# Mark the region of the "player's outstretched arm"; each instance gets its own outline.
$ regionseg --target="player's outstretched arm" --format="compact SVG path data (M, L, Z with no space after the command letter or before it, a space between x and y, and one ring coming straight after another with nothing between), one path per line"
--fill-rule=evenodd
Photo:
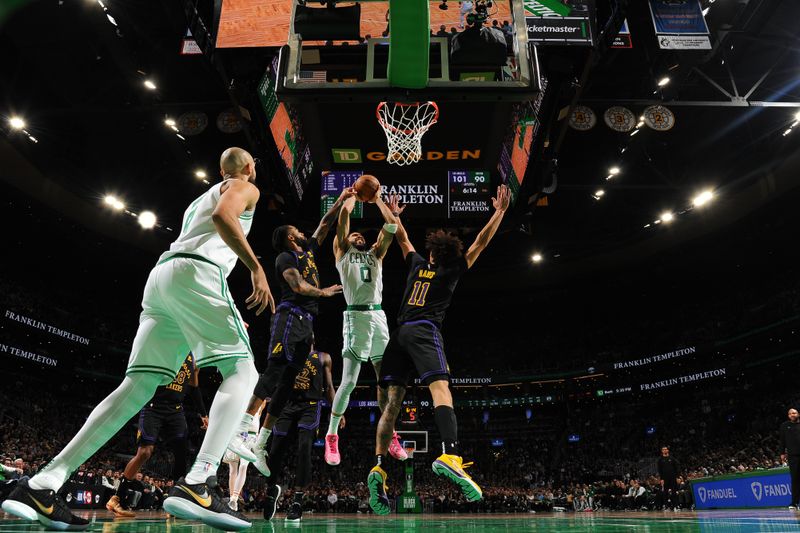
M405 209L406 205L400 206L400 196L390 196L388 205L389 209L393 216L397 225L397 230L395 236L399 246L400 246L404 259L411 253L415 252L415 248L411 243L407 233L401 221L400 216Z
M385 255L397 230L397 218L389 206L384 201L379 191L375 197L374 202L379 209L385 221L385 225L381 230L378 239L373 247L375 254L378 259L382 259ZM389 198L390 202L394 199L391 195ZM399 212L402 212L403 207Z
M217 231L223 240L234 252L250 271L253 291L246 301L248 309L256 308L256 314L260 315L268 305L272 312L275 313L275 305L266 276L265 272L249 244L239 221L239 216L247 210L252 210L258 201L260 194L257 188L251 183L241 180L229 180L227 188L222 192L220 199L212 215L212 220Z
M342 292L342 285L333 285L322 289L310 284L303 279L297 268L289 268L283 271L283 276L286 282L295 293L312 297L330 297Z
M346 253L350 246L347 238L350 232L350 217L355 205L355 197L349 197L343 204L338 214L338 218L337 231L334 240L334 256L337 261Z
M510 203L510 192L506 185L499 185L496 198L492 198L492 203L495 211L489 221L477 236L475 240L466 253L465 258L468 269L472 266L482 252L489 244L496 232Z
M340 196L323 217L313 234L312 238L316 240L319 245L323 243L330 229L339 216L339 212L344 202L349 198L355 196L355 191L353 187L348 187L343 190Z

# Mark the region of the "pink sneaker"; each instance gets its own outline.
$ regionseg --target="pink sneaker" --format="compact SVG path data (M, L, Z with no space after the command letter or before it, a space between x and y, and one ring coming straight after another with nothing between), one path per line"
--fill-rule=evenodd
M326 444L325 449L324 458L327 464L333 466L339 465L341 460L340 454L338 448L338 435L326 435Z
M391 456L398 460L403 461L408 460L408 454L404 448L399 441L399 437L396 431L395 433L394 431L391 442L389 446L389 452Z

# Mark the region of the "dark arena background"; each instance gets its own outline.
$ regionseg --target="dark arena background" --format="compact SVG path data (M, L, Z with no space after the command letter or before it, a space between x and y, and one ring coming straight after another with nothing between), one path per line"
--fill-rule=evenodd
M411 380L395 426L409 460L382 459L390 513L376 516L370 492L380 412L372 364L364 364L338 433L341 464L332 467L325 459L331 403L326 394L312 438L310 484L301 487L295 471L308 452L289 434L275 517L264 516L274 489L252 464L237 499L225 461L218 468L214 501L236 503L252 531L652 531L800 531L800 424L791 410L800 407L800 117L800 4L795 0L402 0L351 2L340 0L3 0L0 6L0 215L3 228L0 282L0 482L0 531L36 531L65 525L24 519L12 509L30 509L34 519L54 510L18 504L45 468L86 422L102 427L90 414L124 379L150 270L193 221L186 207L220 182L220 153L233 145L252 153L260 196L248 240L277 301L281 298L272 233L279 225L292 224L309 237L361 174L373 174L383 185L383 198L400 195L402 224L426 262L425 236L444 227L470 246L496 211L493 199L507 186L511 203L487 249L457 285L438 338L443 339L458 433L458 450L483 498L468 502L459 486L430 467L451 443L441 432L441 414L424 382ZM65 503L90 531L214 531L213 524L167 514L162 506L182 485L207 433L202 416L224 383L214 365L199 369L199 395L185 398L185 467L181 472L178 447L163 433L135 475L124 483L143 423L137 406L115 434L46 497ZM281 349L270 337L281 317L248 309L252 275L240 260L228 278L230 296L245 323L257 371L267 374L268 360ZM343 381L343 296L321 298L313 326L315 349L331 354L333 385ZM384 260L382 305L394 337L410 270L394 242ZM400 110L435 101L436 122L381 125L376 109L382 101ZM332 250L337 218L315 255L321 288L341 283ZM376 206L356 201L349 226L374 242L384 221ZM398 153L386 145L422 134ZM127 516L107 508L114 497ZM422 307L425 297L414 292L411 304ZM303 520L290 519L298 501ZM200 319L194 329L214 329Z

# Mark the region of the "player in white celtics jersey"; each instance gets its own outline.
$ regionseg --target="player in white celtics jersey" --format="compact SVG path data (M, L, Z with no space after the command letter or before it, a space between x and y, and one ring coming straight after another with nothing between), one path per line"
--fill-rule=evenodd
M239 148L228 148L220 158L222 183L215 185L193 202L185 212L180 234L150 272L144 291L139 327L134 340L125 377L120 386L95 407L78 433L52 461L29 481L20 482L2 505L4 511L24 519L37 520L48 529L81 530L90 526L89 521L73 515L57 492L73 472L96 452L151 399L157 387L172 382L189 350L194 354L197 367L216 366L224 378L210 408L207 432L190 472L175 484L164 504L165 511L180 518L200 520L209 525L227 530L240 530L252 525L243 515L232 510L219 496L215 475L221 458L233 436L258 378L247 333L228 289L226 279L239 258L250 271L253 291L245 302L259 314L274 304L264 271L246 239L260 193L253 183L256 177L255 162L249 153ZM255 460L251 453L247 460Z
M383 354L389 339L389 331L386 317L382 309L382 261L393 239L397 227L393 209L398 210L398 199L390 197L388 206L378 193L373 201L381 211L385 221L377 240L372 246L368 246L363 235L358 232L350 232L350 216L355 204L355 197L347 200L340 211L337 232L334 242L334 253L347 306L343 319L343 369L341 381L333 402L328 431L326 436L325 459L329 465L338 465L341 460L338 444L338 430L351 395L357 383L362 363L371 361L377 377L379 376ZM409 458L395 431L389 450L391 455L401 461ZM386 402L385 391L379 387L377 392L379 409L383 410Z

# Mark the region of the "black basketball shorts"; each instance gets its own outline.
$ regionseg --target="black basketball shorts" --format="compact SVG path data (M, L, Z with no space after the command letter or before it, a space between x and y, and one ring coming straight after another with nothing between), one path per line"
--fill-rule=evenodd
M137 435L137 447L155 445L160 438L165 442L178 439L187 438L187 424L184 411L181 406L168 405L162 406L150 402L141 410L139 420Z
M321 412L321 402L313 400L292 400L284 407L274 428L273 433L278 436L287 436L296 423L298 430L314 431L319 427Z
M380 384L384 387L390 384L407 386L415 369L421 382L426 385L439 380L450 380L450 373L443 347L443 341L440 331L432 322L423 320L404 323L392 332L382 361Z

